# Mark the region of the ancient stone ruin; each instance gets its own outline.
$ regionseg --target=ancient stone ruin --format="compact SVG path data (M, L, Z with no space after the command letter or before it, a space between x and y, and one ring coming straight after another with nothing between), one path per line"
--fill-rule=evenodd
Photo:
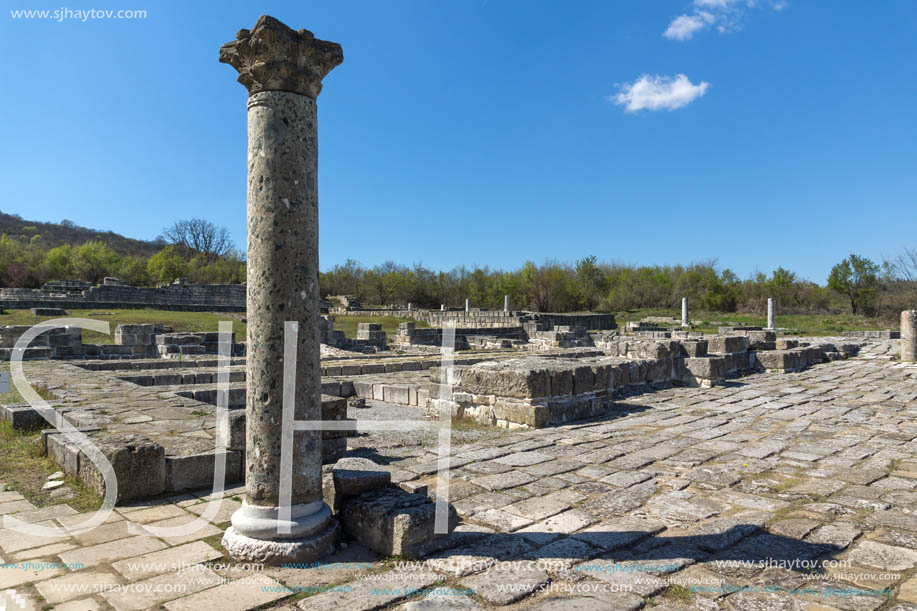
M917 518L917 311L902 312L901 329L811 337L788 335L778 325L775 302L769 301L766 329L723 322L717 333L700 333L684 299L681 314L619 324L612 315L528 312L465 307L363 309L356 300L339 298L326 316L318 288L317 98L326 75L344 60L340 46L264 16L221 48L220 60L231 65L248 92L248 269L246 338L211 331L180 334L160 323L118 326L112 344L84 344L81 330L73 326L45 330L22 352L15 348L27 327L0 327L0 357L21 357L28 382L44 389L49 404L99 448L118 476L117 508L96 531L42 539L0 527L0 591L18 588L30 601L66 609L368 609L738 609L910 610L917 601ZM34 430L41 450L60 468L47 485L56 495L76 480L102 494L105 477L86 454L26 403L0 403L0 418L17 431ZM86 516L64 503L39 507L0 484L0 513L34 523L70 526ZM113 291L138 304L137 290L111 281L101 287L55 286L48 301L23 295L18 307L72 307ZM164 527L198 518L214 498L222 499L219 513L207 527L188 535L161 537L129 532L126 522ZM107 587L85 598L60 593L61 583L138 585L126 594ZM213 491L214 466L225 458L225 491ZM334 326L354 315L362 317L352 338ZM26 571L4 563L54 562ZM140 587L188 585L186 590ZM390 316L406 319L393 329Z

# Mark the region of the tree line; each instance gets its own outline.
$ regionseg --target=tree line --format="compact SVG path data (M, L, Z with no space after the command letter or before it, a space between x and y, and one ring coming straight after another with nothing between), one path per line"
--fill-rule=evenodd
M851 313L872 316L892 316L903 310L917 306L917 256L909 266L907 256L880 264L854 254L834 266L825 286L809 281L782 267L768 273L758 272L742 280L729 269L722 269L713 261L684 265L638 266L599 262L595 256L586 257L573 264L551 261L540 264L528 262L516 271L494 270L485 267L459 267L447 272L431 270L420 264L405 266L390 261L369 269L350 259L319 275L323 295L353 295L364 304L405 306L408 302L422 308L463 307L466 297L474 307L502 310L504 295L509 295L512 309L548 312L569 312L582 311L611 312L639 309L679 309L682 297L688 297L691 307L712 311L762 313L768 297L776 298L782 313Z
M600 262L592 255L571 264L556 261L526 262L521 268L508 271L476 266L437 272L418 263L407 267L390 261L368 268L351 259L319 275L322 296L353 295L365 304L405 307L408 302L423 308L462 307L467 297L475 308L502 309L504 295L509 295L512 310L567 312L583 311L610 312L639 309L677 309L685 296L694 308L720 312L763 312L768 297L775 297L783 313L843 313L892 317L902 310L917 307L917 250L908 249L894 259L877 263L854 253L833 267L824 286L799 277L781 266L769 273L758 272L744 279L712 260L688 265L639 266ZM175 222L154 242L160 249L153 254L117 252L100 239L78 244L47 245L42 234L29 230L16 235L0 234L0 286L37 288L50 280L83 280L97 284L110 275L135 286L152 286L184 277L199 283L235 284L246 281L245 254L236 250L227 230L201 218Z
M70 244L51 245L35 227L27 226L28 231L13 235L7 234L0 235L0 287L37 288L52 280L82 280L98 284L106 277L115 277L134 286L152 286L184 277L198 283L234 284L245 282L245 262L243 254L235 250L226 230L199 219L178 222L164 230L164 236L156 239L158 245L153 254L118 252L101 240L90 240L78 245Z

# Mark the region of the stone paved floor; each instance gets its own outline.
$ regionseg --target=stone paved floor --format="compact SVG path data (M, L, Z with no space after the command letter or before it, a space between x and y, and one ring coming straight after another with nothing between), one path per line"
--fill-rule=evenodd
M900 365L879 345L859 358L820 365L796 374L754 374L710 390L680 388L636 394L619 402L619 410L599 420L505 435L453 447L450 499L465 522L453 536L454 547L427 558L424 564L406 568L352 543L344 545L321 569L234 566L219 550L219 535L238 503L239 490L228 491L215 524L192 536L169 540L127 534L124 518L155 525L173 525L194 519L203 509L207 491L117 509L107 524L83 536L47 541L0 529L0 562L33 564L0 567L0 597L10 600L6 609L220 609L483 609L636 609L650 604L656 609L917 610L917 367ZM434 483L436 454L428 447L417 446L391 462L392 478L407 487ZM35 510L15 492L0 492L0 512L35 522L69 524L83 518L64 505ZM835 561L810 575L802 564L824 559ZM440 592L422 599L407 592L432 589ZM115 590L114 586L135 584L132 593ZM338 586L336 591L315 592L323 586ZM39 562L72 565L59 569ZM889 588L887 596L869 593Z

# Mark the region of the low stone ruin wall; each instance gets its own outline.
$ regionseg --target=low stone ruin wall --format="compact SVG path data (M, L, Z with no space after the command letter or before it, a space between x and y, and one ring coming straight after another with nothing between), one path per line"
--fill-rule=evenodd
M140 435L92 435L98 428L82 427L111 463L118 481L118 503L166 493L205 488L213 483L215 454L212 450L206 453L180 456L169 455L162 445ZM76 446L54 429L42 434L43 451L68 475L78 477L91 489L100 495L104 494L104 479L95 464ZM226 485L243 481L245 457L245 409L234 409L229 412L228 448L226 454ZM345 453L347 431L327 430L322 432L322 459L325 464L335 463ZM322 395L322 419L338 421L346 419L347 402L345 398Z
M154 342L155 354L164 358L180 358L184 356L208 354L220 354L220 332L200 332L198 333L162 333L154 336ZM234 333L230 333L230 356L245 356L245 344L236 342Z
M528 323L536 323L540 325L541 330L550 330L557 326L582 327L589 330L608 330L618 328L613 314L570 314L491 310L472 309L467 312L463 310L388 309L360 310L334 311L338 315L383 316L410 318L424 322L433 327L442 327L445 321L463 329L520 327Z
M23 354L23 360L39 360L73 358L82 354L82 329L71 327L61 327L47 330L35 337ZM14 346L21 336L32 327L25 325L0 326L0 359L7 361L11 358Z
M751 340L748 336L712 336L705 340L659 341L620 341L606 348L607 356L574 359L564 358L527 357L484 362L455 368L453 399L443 404L438 398L438 384L432 384L427 405L428 415L436 417L441 407L449 408L455 417L471 417L482 423L510 428L523 427L537 428L595 416L610 408L614 392L629 386L673 383L706 387L721 384L728 375L748 371L794 371L810 365L853 355L858 350L858 344L829 344L805 345L797 341L784 340L781 349L765 350L750 350ZM440 372L432 367L430 376L436 381Z
M590 334L586 332L586 327L573 327L566 325L556 325L550 330L533 330L529 326L529 348L536 350L550 350L562 348L593 347L595 345Z
M322 316L320 320L320 342L339 349L371 354L380 351L387 351L387 338L380 323L358 323L357 339L347 338L344 332L333 328L335 316Z
M71 359L110 359L164 357L169 358L179 358L186 355L219 354L219 334L207 332L197 333L173 333L171 328L162 324L117 325L114 332L114 344L83 344L82 339L82 328L69 326L50 329L36 336L24 353L23 360ZM32 327L27 325L0 326L0 358L8 361L18 339ZM232 356L241 356L245 355L245 343L236 343L234 333L232 339Z
M86 287L86 283L50 283L41 289L28 289L8 288L0 289L0 307L8 309L51 308L76 309L97 308L119 309L128 308L147 308L167 310L198 311L243 312L246 308L246 285L219 285L191 284L179 281L156 288L135 287L116 282Z
M492 338L494 342L498 338L509 340L512 347L512 340L523 342L528 338L525 332L521 327L513 326L493 327L485 328L479 327L455 329L455 348L459 350L469 349L472 343L480 344L488 341L476 342L472 339L478 336ZM400 323L397 334L393 337L393 342L398 348L407 349L416 346L442 346L442 328L433 327L417 329L415 323Z

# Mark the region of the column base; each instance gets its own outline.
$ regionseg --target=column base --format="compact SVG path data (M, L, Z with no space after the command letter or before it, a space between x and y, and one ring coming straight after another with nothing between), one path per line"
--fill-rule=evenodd
M277 508L254 506L245 503L232 517L233 526L227 529L222 539L222 546L232 558L242 561L272 565L311 562L332 553L340 531L339 523L332 518L331 510L323 501L293 506L291 519L288 523L290 534L277 533L280 522Z

